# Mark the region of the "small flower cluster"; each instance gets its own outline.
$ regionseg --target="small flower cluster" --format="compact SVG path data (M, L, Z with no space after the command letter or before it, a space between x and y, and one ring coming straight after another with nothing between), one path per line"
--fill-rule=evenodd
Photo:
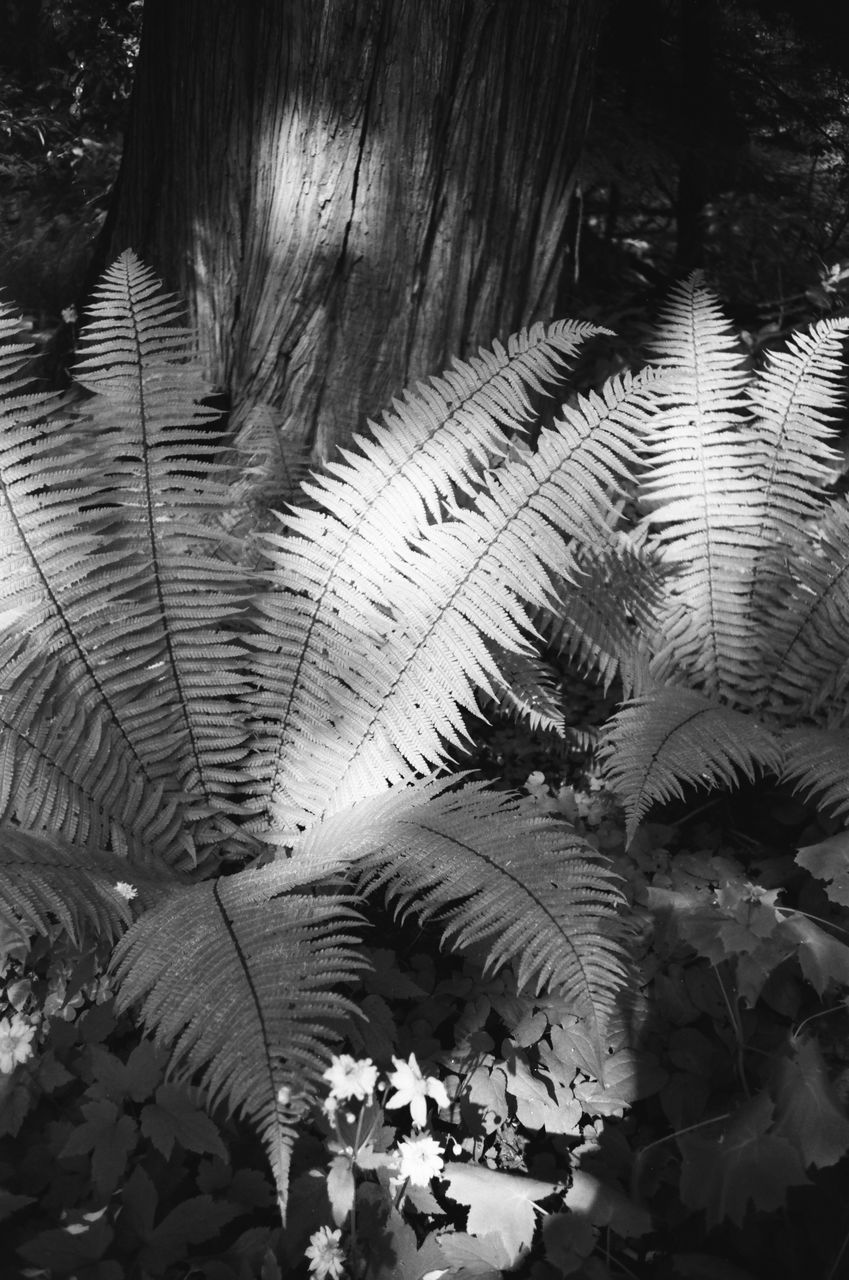
M413 1053L406 1061L393 1057L394 1070L387 1077L388 1087L395 1092L382 1103L387 1110L408 1107L416 1130L424 1129L427 1119L427 1098L434 1100L438 1107L449 1107L449 1099L441 1080L423 1074ZM327 1115L334 1120L340 1103L352 1100L372 1104L378 1083L378 1069L370 1059L357 1060L347 1054L335 1057L323 1076L331 1086L324 1107ZM426 1186L432 1177L440 1175L443 1165L440 1144L426 1134L415 1133L412 1137L402 1140L398 1148L399 1177L417 1186Z
M323 1076L330 1088L322 1109L335 1127L339 1141L336 1148L350 1163L351 1171L360 1152L370 1151L371 1132L380 1114L380 1105L375 1105L375 1094L386 1091L381 1106L387 1110L408 1107L413 1123L413 1134L399 1142L395 1151L387 1152L383 1165L392 1175L389 1182L390 1193L399 1188L399 1202L407 1185L424 1187L443 1170L443 1157L440 1143L423 1130L427 1122L427 1102L430 1098L440 1109L449 1107L449 1099L442 1081L423 1073L414 1055L405 1060L392 1057L393 1069L381 1083L379 1071L371 1059L358 1060L349 1055L335 1056ZM322 1226L311 1237L306 1252L310 1274L316 1280L341 1280L346 1266L341 1229ZM354 1200L353 1179L350 1185L350 1206ZM369 1123L364 1123L370 1109L375 1109Z

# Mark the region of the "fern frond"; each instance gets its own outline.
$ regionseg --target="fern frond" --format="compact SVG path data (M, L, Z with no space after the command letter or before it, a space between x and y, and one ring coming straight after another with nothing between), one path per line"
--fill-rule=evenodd
M751 482L758 496L760 511L756 530L757 552L751 588L750 611L768 637L776 614L791 583L788 556L804 527L811 527L822 513L826 488L833 479L842 455L829 443L838 439L833 419L841 401L841 384L845 377L840 351L849 329L849 317L819 320L808 332L791 335L785 350L767 352L765 366L754 375L748 394L755 420L751 432L754 469Z
M120 883L130 883L138 890L139 874L120 857L74 845L56 836L37 834L3 823L0 827L0 924L26 941L36 932L49 937L53 922L58 923L79 948L87 929L104 940L116 941L132 922L133 914L129 900L115 887Z
M818 807L840 817L849 813L849 733L840 729L828 730L820 728L797 727L784 730L779 734L785 757L782 779L793 784L795 790L803 795L806 800L815 801Z
M761 768L780 774L783 756L778 740L752 716L717 703L692 690L669 685L630 701L612 717L603 730L600 757L605 763L605 777L622 798L628 815L627 832L630 841L652 804L684 796L684 785L706 787L735 786L740 774L752 781Z
M817 321L808 331L791 335L784 350L768 350L763 367L757 371L748 388L748 397L754 417L753 436L758 449L757 460L758 487L764 512L760 543L766 548L772 535L785 544L793 540L801 525L816 518L823 507L824 491L834 479L842 454L831 444L839 439L834 419L843 401L842 388L846 376L841 354L849 327L849 316Z
M541 817L516 799L472 781L458 787L458 778L424 780L363 801L316 824L295 844L293 861L333 869L332 852L360 874L364 893L383 888L402 911L442 923L445 943L453 948L483 947L488 971L514 964L520 986L539 991L544 986L563 995L587 1021L591 1034L597 1035L625 978L622 922L617 913L624 900L608 864L564 823Z
M356 1010L334 987L354 980L366 962L353 948L358 939L352 930L361 920L348 898L282 892L286 876L273 866L182 888L143 915L122 938L113 954L112 969L119 983L119 1008L140 1002L141 1019L159 1044L171 1051L170 1073L178 1079L196 1078L212 1107L222 1104L249 1117L265 1142L276 1184L281 1212L285 1217L290 1153L298 1122L309 1105L344 1018Z
M673 291L654 344L654 361L663 371L663 409L655 418L646 439L647 468L640 496L653 536L648 546L677 571L657 620L656 669L660 675L681 670L708 695L733 696L745 689L752 676L755 634L748 607L752 561L758 551L756 495L750 477L755 461L751 445L740 430L746 414L744 355L715 298L696 274Z
M142 844L161 854L180 845L172 782L166 772L159 780L137 749L130 722L137 713L126 680L127 655L134 646L133 613L125 609L115 582L122 556L111 540L103 539L103 514L97 510L98 475L73 459L74 423L51 415L55 397L22 393L27 346L5 345L0 363L0 711L4 764L3 817L99 844L105 823L122 849ZM14 331L15 319L0 308L0 337Z
M192 358L192 334L179 326L179 310L151 272L128 251L105 273L81 339L83 354L75 375L95 396L87 404L89 454L95 461L100 491L96 505L115 551L97 582L100 605L109 595L113 617L111 631L98 635L101 680L123 689L131 703L131 739L154 779L175 778L181 792L190 797L192 816L207 815L214 831L217 813L232 807L232 790L242 779L246 737L234 712L235 698L244 679L242 652L224 626L244 608L247 584L235 565L216 553L221 535L209 523L227 503L227 493L213 459L217 445L209 424L217 415L202 402L211 393Z
M849 656L849 501L844 497L831 502L816 533L812 530L807 538L797 538L791 566L793 581L780 604L774 608L764 638L765 661L770 693L770 709L784 720L815 712L827 700L834 724L846 719L845 697Z
M466 742L464 712L475 711L477 688L491 695L503 682L491 645L522 654L532 652L527 636L532 630L524 604L540 607L551 599L551 574L569 572L570 540L578 544L607 541L613 493L625 481L636 438L647 418L652 382L625 375L606 384L604 396L586 396L551 430L543 431L534 455L503 464L489 474L472 510L456 509L449 520L426 527L416 540L398 540L388 525L368 552L374 565L387 560L385 549L391 544L397 571L384 573L381 601L384 613L382 633L376 636L362 624L358 636L332 635L340 657L320 697L304 697L304 712L286 759L288 772L279 782L282 803L274 811L273 826L314 817L429 769ZM356 594L352 591L344 613L357 615ZM300 553L303 559L322 553L304 545Z
M278 815L288 775L301 772L301 735L337 717L329 692L341 681L356 686L363 634L380 644L395 625L387 610L387 581L405 570L409 542L437 518L457 490L475 491L484 468L507 451L510 438L503 428L518 429L531 414L526 392L556 381L583 341L599 331L589 324L560 322L515 334L504 348L501 343L407 393L372 431L372 438L357 437L356 451L342 450L343 461L333 462L304 490L320 511L299 511L288 518L289 535L268 541L274 572L271 591L258 603L260 627L255 664L262 693L257 697L258 734L263 741L257 804L273 794ZM296 814L303 806L295 797L286 808Z

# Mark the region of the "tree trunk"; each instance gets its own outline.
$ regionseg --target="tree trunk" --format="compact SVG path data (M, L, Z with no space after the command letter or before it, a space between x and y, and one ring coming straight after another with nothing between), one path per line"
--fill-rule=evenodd
M291 437L320 457L373 416L410 380L441 369L451 359L540 318L553 318L562 276L569 279L568 209L589 108L596 37L603 5L588 0L146 0L139 65L122 167L103 241L101 262L132 246L187 303L212 379L226 392L238 420L256 403L274 405Z

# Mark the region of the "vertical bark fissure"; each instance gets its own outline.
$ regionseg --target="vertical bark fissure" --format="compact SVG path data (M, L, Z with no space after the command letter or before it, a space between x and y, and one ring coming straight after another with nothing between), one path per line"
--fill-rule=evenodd
M332 366L340 338L341 299L344 295L351 231L356 218L360 179L372 117L374 97L382 51L385 42L386 10L383 6L373 49L371 67L366 87L350 196L350 212L344 227L339 252L329 283L327 312L328 320L328 340L325 359L325 370L329 370ZM328 387L328 378L326 374L319 382L305 439L306 443L312 451L318 439L323 408Z
M423 294L428 287L433 251L446 206L444 175L441 163L448 156L450 137L462 81L463 66L468 56L469 37L472 30L472 11L464 5L460 10L459 26L454 36L449 53L450 62L447 83L443 94L437 96L437 105L443 109L434 131L432 144L433 182L434 189L421 240L421 245L413 265L410 296L413 312L407 330L403 367L403 382L407 384L418 371L413 368L413 356L418 334L417 317ZM446 350L443 342L439 362L444 366L454 353Z

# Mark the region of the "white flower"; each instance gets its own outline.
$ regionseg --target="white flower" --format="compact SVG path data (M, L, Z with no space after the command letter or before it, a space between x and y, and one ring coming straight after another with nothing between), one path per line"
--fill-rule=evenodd
M0 1019L0 1074L10 1074L16 1065L26 1062L33 1054L32 1042L36 1028L30 1024L19 1014L14 1014L11 1019Z
M322 1226L311 1236L309 1245L304 1252L309 1262L309 1272L318 1280L340 1280L344 1272L345 1258L340 1245L341 1229L332 1230L326 1226Z
M398 1091L384 1104L388 1109L408 1105L415 1125L420 1128L424 1127L426 1120L426 1097L432 1097L439 1107L449 1107L449 1101L445 1088L441 1081L433 1077L424 1077L413 1054L411 1054L407 1062L393 1057L392 1061L396 1069L389 1076L389 1085Z
M412 1138L402 1140L398 1147L400 1159L399 1173L402 1179L407 1179L415 1186L427 1186L430 1180L441 1173L443 1166L442 1150L440 1144L434 1139L426 1135L418 1135Z
M137 888L129 882L119 881L114 885L116 892L129 901L137 897Z
M77 324L78 314L75 306L72 305L61 310L61 317L64 322L69 325Z
M330 1086L330 1098L336 1103L352 1098L371 1101L377 1081L378 1072L371 1059L357 1060L349 1055L340 1055L333 1058L330 1067L323 1072L322 1078L328 1081Z

